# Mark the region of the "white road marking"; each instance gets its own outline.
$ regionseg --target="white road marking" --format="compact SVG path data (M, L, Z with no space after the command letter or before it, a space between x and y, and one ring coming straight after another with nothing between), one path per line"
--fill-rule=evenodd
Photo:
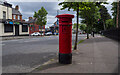
M6 40L4 41L1 42L11 42L20 41L18 40Z
M0 44L0 46L4 46L6 44Z
M43 56L43 58L47 58L47 56Z

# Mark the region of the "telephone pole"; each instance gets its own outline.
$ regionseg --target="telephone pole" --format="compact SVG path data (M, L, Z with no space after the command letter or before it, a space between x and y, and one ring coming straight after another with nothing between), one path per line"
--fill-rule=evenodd
M119 3L120 1L118 0L117 3L117 17L116 26L118 29L119 25L119 14L120 12L119 7Z

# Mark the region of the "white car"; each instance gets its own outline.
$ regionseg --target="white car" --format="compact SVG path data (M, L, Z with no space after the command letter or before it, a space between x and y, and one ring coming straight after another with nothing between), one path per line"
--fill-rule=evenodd
M39 36L41 34L39 32L35 32L30 35L32 36Z
M42 33L40 33L40 35L45 35Z
M48 32L46 33L44 34L46 35L52 35L52 32Z

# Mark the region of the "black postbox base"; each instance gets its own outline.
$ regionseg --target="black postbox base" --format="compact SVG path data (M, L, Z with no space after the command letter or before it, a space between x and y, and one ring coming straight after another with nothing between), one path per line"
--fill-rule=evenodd
M59 63L64 64L71 64L72 62L72 53L68 54L65 54L59 53Z

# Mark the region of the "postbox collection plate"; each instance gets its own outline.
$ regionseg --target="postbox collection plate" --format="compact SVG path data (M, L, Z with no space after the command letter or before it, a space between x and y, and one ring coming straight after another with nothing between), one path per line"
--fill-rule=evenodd
M71 25L62 25L62 33L69 33L69 30ZM66 26L67 26L67 27L66 28Z

